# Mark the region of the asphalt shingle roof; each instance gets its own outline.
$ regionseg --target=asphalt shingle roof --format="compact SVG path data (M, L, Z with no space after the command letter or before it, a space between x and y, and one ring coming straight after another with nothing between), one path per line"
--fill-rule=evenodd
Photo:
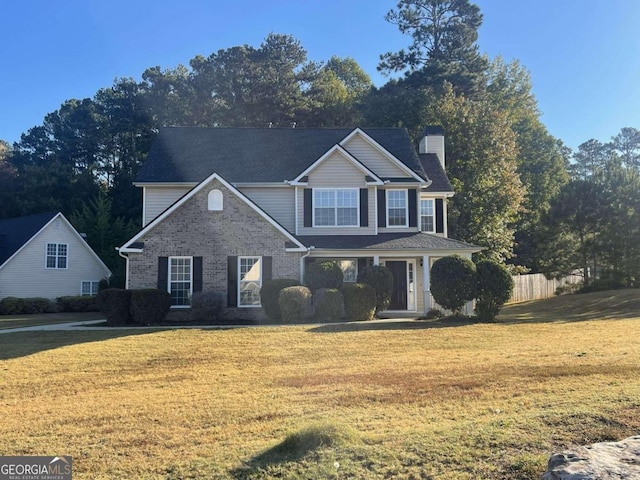
M349 250L424 250L462 250L469 249L480 250L477 246L456 240L421 232L411 232L407 233L383 233L376 235L312 235L297 236L298 240L307 246L324 249Z
M232 183L253 182L282 182L292 180L330 149L354 131L350 128L237 128L167 127L161 129L136 180L140 183L169 182L180 182L199 183L215 172ZM405 128L363 128L362 130L413 171L423 176L423 168Z
M445 172L436 154L431 153L429 154L419 154L418 156L427 177L432 182L426 191L431 192L453 192L453 189Z
M0 265L2 265L54 217L57 215L57 212L48 212L48 213L5 219L0 219Z

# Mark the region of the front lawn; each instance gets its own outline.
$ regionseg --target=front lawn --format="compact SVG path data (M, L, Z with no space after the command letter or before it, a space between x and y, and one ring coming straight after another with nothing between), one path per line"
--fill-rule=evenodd
M497 324L414 322L213 330L37 332L0 334L0 454L73 456L75 479L308 478L540 479L551 451L571 445L624 438L640 430L640 290L559 298L506 307Z
M36 314L14 315L0 315L0 330L36 326L75 322L79 322L92 320L103 319L105 315L99 312L83 312L81 313L58 313Z

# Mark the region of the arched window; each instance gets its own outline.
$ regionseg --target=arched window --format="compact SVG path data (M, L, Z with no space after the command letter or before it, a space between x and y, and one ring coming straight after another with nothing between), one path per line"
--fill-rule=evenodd
M223 211L223 195L220 190L214 189L209 192L208 197L208 210L213 211Z

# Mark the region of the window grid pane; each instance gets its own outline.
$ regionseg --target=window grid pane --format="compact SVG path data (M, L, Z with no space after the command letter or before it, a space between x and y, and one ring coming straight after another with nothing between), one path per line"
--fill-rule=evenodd
M65 244L47 243L46 250L46 268L53 269L67 269L67 245Z
M388 226L407 226L407 215L406 208L407 204L406 191L391 190L387 192L388 222Z
M192 262L192 258L170 258L170 282L169 289L171 296L171 304L175 306L186 306L190 305L191 287L191 274L192 270L191 266Z
M261 306L260 294L261 280L261 257L241 257L239 260L239 306Z
M430 199L426 200L420 200L420 205L421 231L430 232L434 232L434 217L433 200Z
M315 225L320 226L358 226L358 191L353 189L339 189L335 190L314 190L314 207Z

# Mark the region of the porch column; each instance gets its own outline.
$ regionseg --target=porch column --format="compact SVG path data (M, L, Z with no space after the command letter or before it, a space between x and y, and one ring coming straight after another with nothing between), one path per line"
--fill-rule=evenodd
M380 264L379 259L380 258L379 255L374 255L373 258L373 264L374 266L378 266Z
M423 308L425 316L431 308L430 287L430 266L429 268L430 256L425 254L422 258L423 280L423 301L424 306Z
M469 316L473 315L475 306L475 301L473 300L468 302L467 302L464 308L464 313L465 315ZM465 254L464 256L470 260L471 262L472 260L472 254Z

